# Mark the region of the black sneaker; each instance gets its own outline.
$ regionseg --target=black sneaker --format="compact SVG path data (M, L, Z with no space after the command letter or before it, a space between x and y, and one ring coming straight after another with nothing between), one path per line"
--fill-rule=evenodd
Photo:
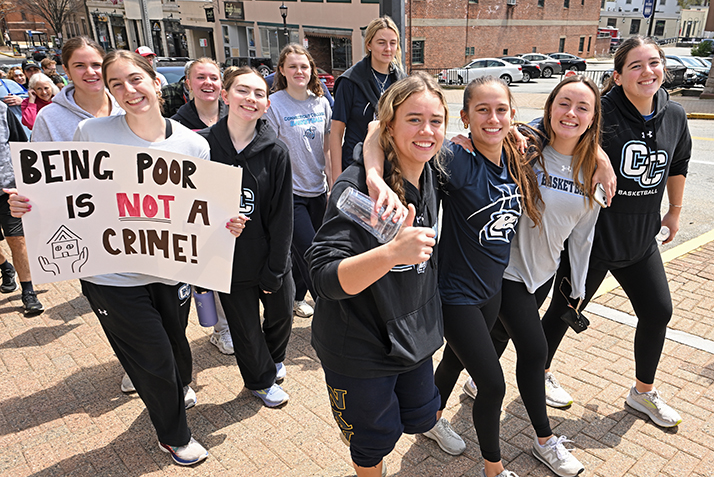
M0 286L0 292L5 293L10 293L14 291L19 287L15 279L16 272L12 264L8 264L10 265L10 269L8 272L2 271L2 283Z
M25 316L29 317L41 314L44 310L43 306L37 297L35 291L28 291L22 293L22 300L24 307L25 312Z

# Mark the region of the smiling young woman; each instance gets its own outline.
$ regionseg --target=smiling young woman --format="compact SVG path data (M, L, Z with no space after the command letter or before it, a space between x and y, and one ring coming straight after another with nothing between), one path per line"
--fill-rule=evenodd
M172 118L190 129L197 131L213 125L228 114L228 109L221 99L222 82L220 69L215 60L203 57L190 63L186 76L186 84L190 92L191 100L182 106Z

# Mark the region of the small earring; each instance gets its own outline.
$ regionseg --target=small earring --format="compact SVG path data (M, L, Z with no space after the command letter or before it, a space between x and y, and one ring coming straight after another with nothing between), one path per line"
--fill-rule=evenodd
M592 124L588 126L587 129L589 130L591 128Z
M464 121L463 124L464 129L468 129L468 122Z

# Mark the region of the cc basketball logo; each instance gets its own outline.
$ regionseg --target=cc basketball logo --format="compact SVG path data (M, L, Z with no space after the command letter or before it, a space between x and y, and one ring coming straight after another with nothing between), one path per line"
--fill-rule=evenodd
M657 186L663 179L667 164L668 158L666 151L650 151L646 143L639 141L630 141L625 146L622 153L621 170L621 174L625 177L635 180L642 188L651 188Z

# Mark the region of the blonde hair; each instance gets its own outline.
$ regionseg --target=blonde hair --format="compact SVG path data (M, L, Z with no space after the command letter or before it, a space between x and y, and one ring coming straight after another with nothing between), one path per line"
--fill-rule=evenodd
M397 48L392 63L401 70L402 66L401 60L402 54L399 29L394 22L389 16L385 15L383 16L372 20L368 25L365 32L365 41L364 46L366 51L368 51L368 55L372 55L369 51L369 45L378 31L387 28L391 30L396 34L397 40Z
M218 63L214 59L206 57L202 57L195 60L190 61L185 70L185 74L186 80L188 80L194 68L199 64L204 64L211 65L215 66L219 74L219 78L221 75L221 69Z
M380 121L379 142L387 160L391 166L390 170L386 171L385 181L399 197L401 202L406 205L406 200L402 174L397 149L389 129L393 124L398 108L413 94L427 91L438 97L444 109L444 128L448 122L448 105L443 91L435 80L424 72L416 72L411 75L393 84L382 96L379 101L379 117ZM434 164L440 172L444 172L442 152L438 151L434 159Z
M600 93L597 86L593 80L583 75L576 75L561 81L551 92L546 101L544 108L543 126L551 144L556 139L551 123L551 113L553 104L560 90L566 85L577 82L585 84L592 92L594 96L594 112L592 125L582 134L572 154L572 165L574 180L590 200L590 204L592 208L592 177L596 169L598 148L600 142L601 118L601 106ZM584 180L584 184L580 182L580 174L581 170Z
M306 88L317 96L324 95L317 72L317 68L314 60L306 48L293 42L284 47L280 54L278 64L274 78L273 89L274 92L280 91L287 88L287 81L281 70L285 63L289 54L305 55L308 60L311 70L310 78Z

